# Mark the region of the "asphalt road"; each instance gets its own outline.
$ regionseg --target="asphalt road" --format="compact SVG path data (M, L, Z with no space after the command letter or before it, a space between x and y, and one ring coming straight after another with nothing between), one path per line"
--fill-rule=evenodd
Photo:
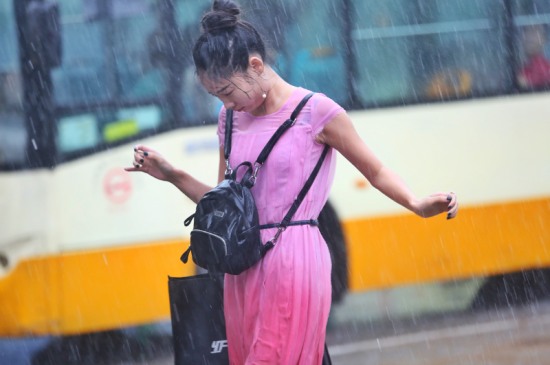
M385 365L393 364L421 365L462 365L466 364L485 365L527 365L550 364L550 304L544 303L520 308L499 310L480 313L463 313L423 319L415 323L408 321L396 323L392 330L363 327L354 331L339 329L329 333L329 347L334 365L366 365L370 364Z
M535 365L550 364L550 303L542 302L527 306L479 312L458 312L450 314L425 316L419 318L363 323L359 321L333 325L328 331L327 340L334 365L458 365L470 364L475 365ZM168 356L164 358L141 363L151 365L173 365L173 358Z
M347 320L330 324L327 336L327 341L334 365L394 365L398 364L417 365L456 365L460 364L489 365L529 365L550 364L550 302L540 302L526 306L486 311L457 311L398 319L387 317L382 320L365 320L354 317L354 312L345 307L339 309L347 312ZM170 348L171 340L166 328L153 336L147 337L140 333L129 333L129 337L120 338L114 337L103 343L106 347L100 350L100 354L89 352L91 347L80 347L81 339L72 339L72 344L65 341L61 345L58 339L0 340L0 364L20 365L51 364L65 364L148 365L174 365L174 360ZM36 354L51 345L57 346L57 353L62 357L38 360ZM115 353L121 348L125 349L119 356ZM99 348L96 342L93 348Z

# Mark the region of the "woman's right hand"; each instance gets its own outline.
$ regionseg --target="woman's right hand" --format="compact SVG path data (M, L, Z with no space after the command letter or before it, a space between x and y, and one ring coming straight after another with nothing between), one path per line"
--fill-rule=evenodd
M134 147L134 156L133 167L127 167L123 170L130 172L139 171L144 172L162 181L168 181L174 176L174 168L163 156L153 149L143 145L138 145Z

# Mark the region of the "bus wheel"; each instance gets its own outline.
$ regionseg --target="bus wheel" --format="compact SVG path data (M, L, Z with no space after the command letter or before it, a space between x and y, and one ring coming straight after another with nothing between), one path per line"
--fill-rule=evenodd
M327 202L323 208L319 216L319 228L322 235L328 246L332 261L331 283L332 285L332 299L333 303L337 303L341 301L348 288L348 260L344 233L338 215L330 202Z
M472 309L496 309L500 308L533 304L540 300L550 299L550 269L534 269L500 275L492 276L488 278L478 291L471 305Z

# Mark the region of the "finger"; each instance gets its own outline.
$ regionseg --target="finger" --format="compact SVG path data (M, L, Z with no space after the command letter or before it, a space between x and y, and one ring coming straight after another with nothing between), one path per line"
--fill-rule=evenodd
M456 217L457 212L458 213L459 208L458 201L452 209L451 211Z
M449 213L447 216L447 220L454 219L457 215L457 213Z
M456 217L458 213L458 202L448 213L447 215L447 219L451 219Z
M455 200L456 200L456 194L454 192L450 192L446 195L447 201L451 202Z
M430 198L435 199L433 200L439 203L448 203L450 202L449 197L450 197L449 193L443 192L437 192L439 193L434 193L429 195Z
M142 167L145 162L145 160L149 155L149 153L145 151L138 150L136 146L134 149L134 166L137 164L142 165Z
M134 161L135 162L132 162L133 167L125 167L124 170L127 171L131 172L132 171L138 171L147 172L143 165Z
M448 210L450 210L456 205L457 201L457 197L455 193L453 192L451 192L446 195L446 199L448 203Z
M139 145L134 146L134 151L139 153L145 156L147 156L155 151L151 148L141 144Z
M145 162L145 157L143 156L138 155L134 155L134 159L132 162L133 167L135 167L139 168L144 166L146 161Z
M150 156L151 152L149 152L137 149L134 149L134 155L139 158L144 157Z
M140 150L150 152L154 152L154 149L145 145L139 144L134 147Z
M142 160L150 155L150 152L139 150L141 149L134 148L134 158L136 161L140 161ZM142 163L144 162L139 162Z

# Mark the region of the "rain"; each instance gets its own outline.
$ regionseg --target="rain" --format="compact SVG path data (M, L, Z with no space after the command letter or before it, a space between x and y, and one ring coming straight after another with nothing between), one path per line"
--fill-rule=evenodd
M550 156L547 139L550 129L550 0L238 0L244 18L257 28L267 45L267 62L290 84L325 94L346 109L359 135L385 164L395 170L418 196L448 188L460 196L460 212L456 219L420 219L377 191L350 163L340 156L328 202L318 219L332 259L332 306L328 322L326 344L333 364L550 364ZM192 46L201 33L200 18L212 6L209 0L3 0L0 7L0 365L117 364L181 365L181 352L204 353L204 364L228 364L223 318L208 310L221 305L221 284L213 294L201 286L178 297L178 304L170 306L169 280L206 274L202 269L179 260L189 243L190 229L182 224L196 206L173 188L140 174L129 174L122 169L132 165L134 145L149 144L201 181L214 183L218 177L219 141L215 130L222 102L202 89L193 65ZM206 310L205 318L186 319L186 308L195 305ZM208 324L222 326L218 336L206 336ZM179 334L173 326L194 323Z

